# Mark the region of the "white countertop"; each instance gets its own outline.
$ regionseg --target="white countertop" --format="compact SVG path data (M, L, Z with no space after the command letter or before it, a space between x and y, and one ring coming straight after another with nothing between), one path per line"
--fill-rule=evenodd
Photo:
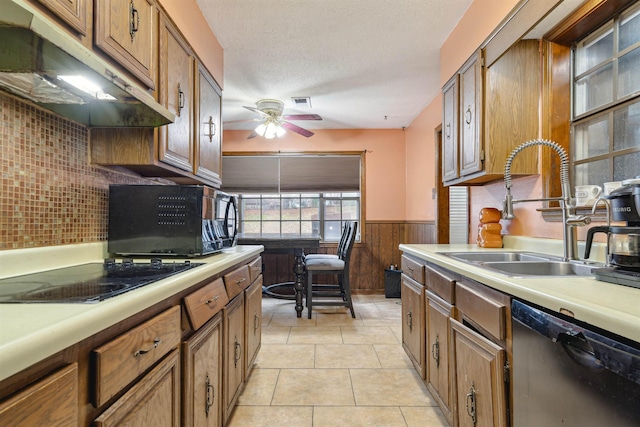
M558 255L552 251L545 250L544 244L535 246L516 245L503 249L488 249L480 248L474 245L400 244L400 250L406 253L441 266L498 290L557 312L563 309L572 312L577 319L640 343L640 289L599 281L590 276L552 277L537 276L528 278L507 276L490 270L443 255L442 252L486 251L511 251L515 249Z
M234 265L255 257L263 251L263 246L237 246L233 251L190 260L206 264L95 304L64 304L58 303L0 304L0 381L125 319L169 297ZM81 264L89 262L102 262L106 255L102 244L72 245L48 248L0 251L0 277L9 277L34 271L33 265L37 264L43 270Z

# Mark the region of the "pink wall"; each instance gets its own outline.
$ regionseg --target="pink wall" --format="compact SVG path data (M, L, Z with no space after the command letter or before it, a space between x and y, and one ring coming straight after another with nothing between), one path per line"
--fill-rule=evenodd
M406 185L407 191L406 210L406 220L412 221L435 220L434 208L435 202L432 198L432 190L435 186L437 170L434 155L436 149L435 130L441 123L441 110L442 98L440 94L428 107L424 109L406 130L406 158L407 180Z
M302 152L325 151L335 152L366 151L365 162L366 178L366 219L374 221L386 220L391 221L402 221L406 218L405 207L406 192L405 177L405 134L401 129L349 130L316 130L314 136L308 139L288 131L284 137L268 140L258 137L247 141L248 131L223 131L223 152Z
M218 84L223 88L224 78L224 71L223 50L217 39L209 26L195 0L159 0L161 5L179 28L202 62L212 75Z

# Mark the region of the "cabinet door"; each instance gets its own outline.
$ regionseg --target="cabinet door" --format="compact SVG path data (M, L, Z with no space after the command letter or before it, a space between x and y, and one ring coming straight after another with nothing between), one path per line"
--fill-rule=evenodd
M78 426L78 367L75 363L48 376L0 403L0 426L23 427L40 426L57 427Z
M218 427L222 425L222 399L221 377L222 371L222 315L218 314L191 338L183 344L183 427Z
M456 378L454 396L457 422L453 424L464 427L507 426L505 371L505 350L455 320L450 319L453 334Z
M457 74L443 87L443 104L442 153L442 180L447 181L459 177L458 158L458 147L459 145L458 136L458 75Z
M157 13L153 0L96 0L94 13L95 31L94 41L95 45L116 60L142 82L150 88L155 89L155 85L156 39Z
M192 173L194 166L194 145L192 136L193 110L193 89L194 61L189 47L181 36L169 21L165 17L160 28L160 103L175 114L176 118L174 123L159 127L159 160Z
M249 375L261 345L262 317L262 285L263 283L262 276L259 276L245 292L245 343L246 347L245 356L245 382Z
M204 67L198 63L198 74L196 80L198 99L196 106L197 110L196 115L197 119L196 134L196 158L194 174L216 183L221 184L220 174L221 170L221 92L218 86Z
M442 411L450 420L450 385L449 354L449 338L450 334L449 321L451 310L451 306L447 304L442 304L434 297L429 298L429 293L427 293L426 303L427 317L427 342L426 349L428 380L429 388L440 402Z
M424 316L424 288L419 284L403 276L401 286L401 295L403 318L402 329L403 347L412 361L416 369L424 380L426 376L425 351Z
M46 6L67 24L79 33L83 35L87 35L86 6L86 0L38 0Z
M225 333L224 340L224 392L223 396L224 402L224 420L227 420L240 393L243 382L243 368L244 364L243 360L244 344L244 293L241 293L230 302L224 310L224 329Z
M123 426L173 426L178 427L180 423L180 352L176 349L139 381L127 392L94 421L94 426L98 427Z
M483 81L482 72L482 51L478 51L461 69L459 74L460 98L460 103L459 108L460 114L459 118L460 122L459 130L460 145L459 149L460 165L460 176L464 176L482 170L482 163L481 154L483 149L482 144L482 136L481 132L482 114Z

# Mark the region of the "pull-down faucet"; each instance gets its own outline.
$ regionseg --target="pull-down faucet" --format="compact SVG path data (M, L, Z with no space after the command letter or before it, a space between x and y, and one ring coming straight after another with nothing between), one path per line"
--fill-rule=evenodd
M573 260L578 259L577 238L575 227L589 224L591 220L588 216L580 215L575 215L575 201L571 196L571 187L569 179L569 162L567 153L561 146L552 141L541 139L537 139L528 141L515 148L508 157L505 166L504 178L506 190L506 195L503 202L502 219L514 219L513 204L522 202L541 201L559 201L562 209L563 231L563 248L565 260ZM511 192L511 165L516 155L524 149L533 146L539 145L546 146L553 149L559 156L561 161L560 176L562 195L560 198L519 199L513 199Z

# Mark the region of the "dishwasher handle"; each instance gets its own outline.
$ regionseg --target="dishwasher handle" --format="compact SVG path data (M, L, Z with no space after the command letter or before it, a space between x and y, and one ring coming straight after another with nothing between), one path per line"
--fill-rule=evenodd
M561 343L562 347L573 361L580 365L591 369L598 370L603 369L603 364L597 357L592 347L584 335L580 332L574 335L564 332L559 334L558 333L557 342Z

